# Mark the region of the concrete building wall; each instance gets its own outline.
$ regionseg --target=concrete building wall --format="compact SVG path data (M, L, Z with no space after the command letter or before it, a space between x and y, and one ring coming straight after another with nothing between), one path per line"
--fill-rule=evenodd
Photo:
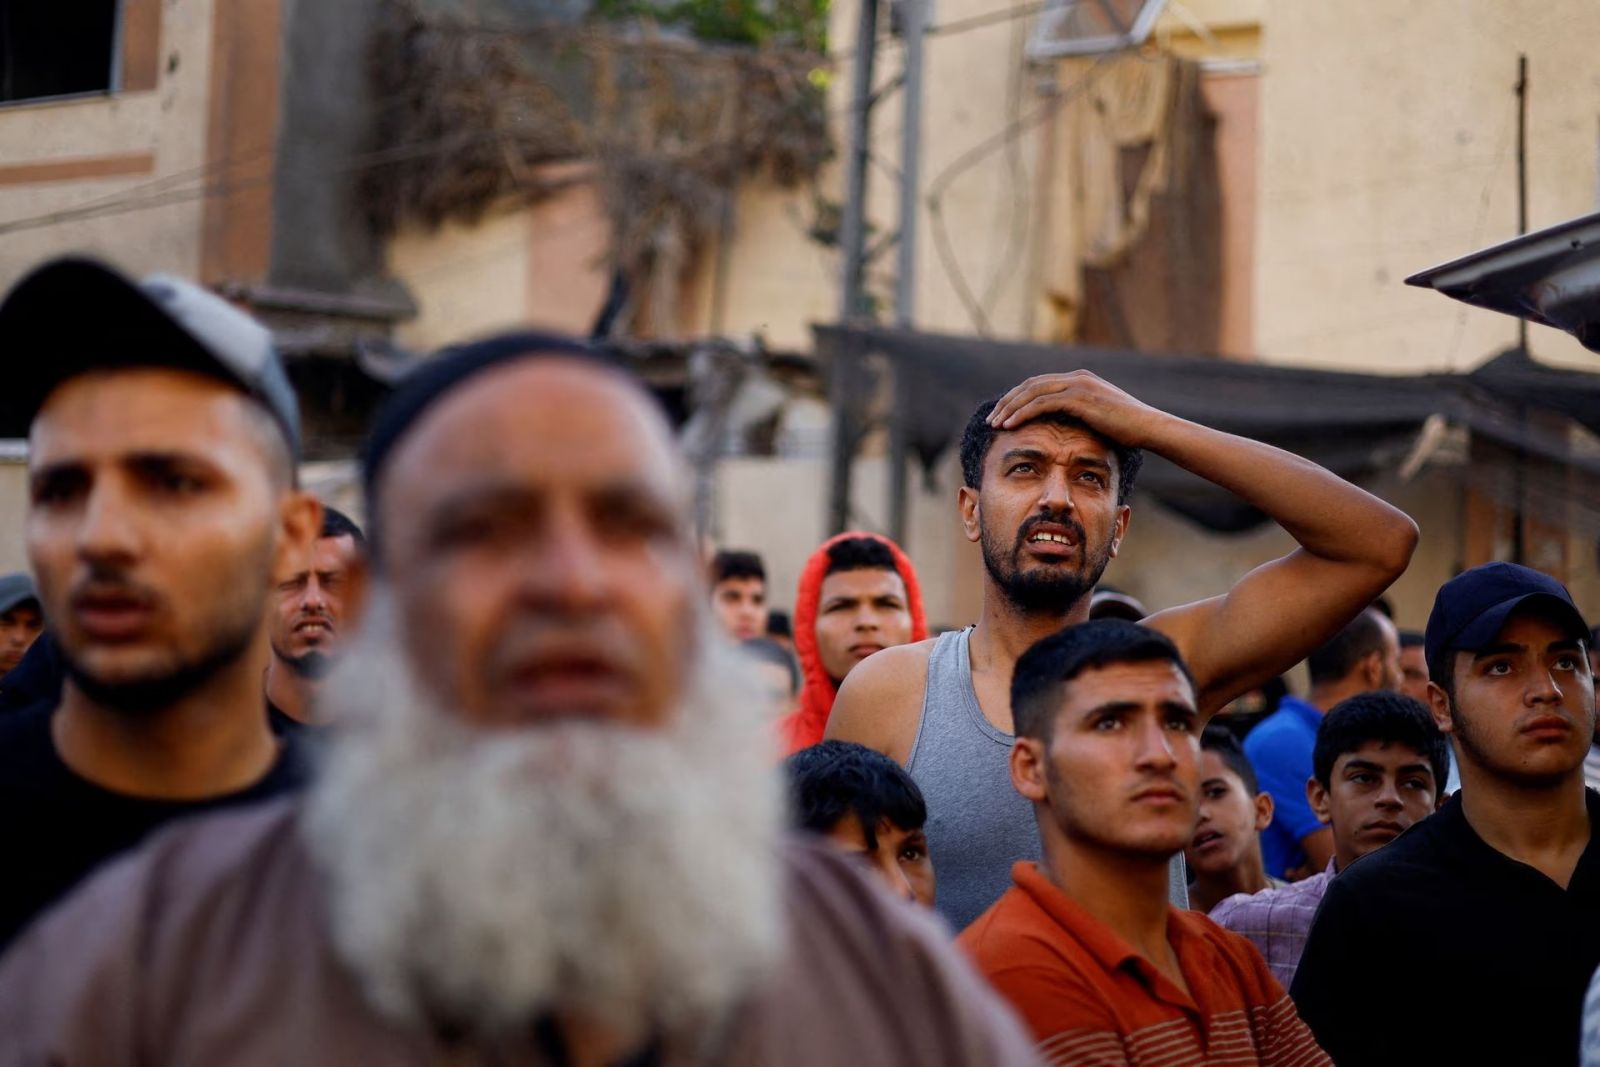
M0 448L0 573L29 570L24 538L27 507L29 495L26 462L21 448Z
M1432 292L1404 287L1404 276L1516 234L1515 99L1518 54L1527 54L1530 65L1528 160L1530 229L1596 210L1600 79L1592 48L1600 36L1600 5L1576 0L1415 0L1349 0L1336 4L1266 0L1263 51L1259 240L1256 267L1257 346L1265 360L1395 373L1468 369L1517 340L1515 319L1460 306ZM1529 341L1537 358L1595 369L1597 360L1564 335L1535 325Z
M422 351L495 330L530 325L586 336L604 302L610 282L605 262L609 229L592 186L581 183L533 206L506 206L471 224L449 223L435 230L413 229L400 233L388 245L388 272L406 286L418 307L418 316L396 327L396 338L400 345Z
M145 13L153 0L129 0L123 11L155 15L151 74L154 87L60 101L22 102L0 108L0 287L8 286L40 258L71 251L91 252L138 271L165 270L193 276L199 272L213 44L214 0L155 0L158 11ZM104 212L91 217L80 215L90 206Z

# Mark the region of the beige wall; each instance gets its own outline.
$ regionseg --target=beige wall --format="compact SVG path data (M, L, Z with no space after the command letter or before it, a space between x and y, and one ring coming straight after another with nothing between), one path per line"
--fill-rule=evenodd
M388 246L388 269L407 286L418 305L419 315L396 328L397 342L420 352L500 329L530 325L586 336L606 298L610 279L605 264L609 229L592 185L578 184L532 206L508 205L491 211L474 223L450 223L433 230L411 229L398 234Z
M1416 271L1516 234L1514 84L1519 51L1530 60L1528 164L1532 229L1596 210L1597 113L1600 109L1600 68L1594 63L1594 42L1600 39L1600 5L1584 0L1344 0L1338 4L1267 0L1263 52L1259 240L1257 260L1257 345L1266 360L1397 373L1467 368L1516 341L1515 319L1463 307L1432 292L1404 287L1402 278ZM1534 355L1596 369L1597 361L1555 330L1531 327Z
M24 538L24 526L29 493L25 455L21 447L9 442L0 445L0 573L29 570Z
M497 211L470 225L451 223L433 231L403 231L389 243L389 272L408 287L418 307L417 316L397 326L395 337L400 345L424 352L461 338L523 323L526 319L526 299L530 287L529 262L531 254L528 210Z
M138 272L165 270L194 276L200 268L201 170L205 163L212 40L212 0L168 0L161 4L160 84L155 90L53 103L9 105L0 109L0 287L7 286L35 262L48 256L71 251L93 252ZM6 231L9 225L103 201L149 194L155 181L175 203L123 211L93 219L62 221ZM95 169L109 160L129 161L148 154L145 172L108 177L64 178L50 175ZM30 165L59 164L57 168Z

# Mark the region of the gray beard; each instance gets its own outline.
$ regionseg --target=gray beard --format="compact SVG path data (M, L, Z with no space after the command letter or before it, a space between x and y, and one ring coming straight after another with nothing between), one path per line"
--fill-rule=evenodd
M784 819L781 780L757 689L721 650L721 641L701 641L710 651L677 715L660 731L573 720L523 730L477 730L432 700L403 657L390 601L379 591L363 631L342 654L318 701L319 716L335 725L320 776L308 795L302 831L325 878L334 947L379 1012L406 1025L447 1028L485 1038L522 1031L551 1011L593 1020L628 1040L703 1034L733 1008L783 949L779 854Z

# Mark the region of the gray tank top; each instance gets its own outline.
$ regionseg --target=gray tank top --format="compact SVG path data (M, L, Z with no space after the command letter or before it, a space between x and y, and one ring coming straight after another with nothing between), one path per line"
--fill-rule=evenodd
M965 928L1000 897L1011 884L1011 868L1018 860L1037 861L1042 853L1032 804L1015 791L1010 781L1009 754L1014 738L987 721L978 703L970 672L969 629L941 634L930 652L926 691L919 728L905 768L924 794L929 814L925 830L936 877L936 908L957 932ZM1169 875L1169 897L1177 907L1186 908L1188 903L1182 854L1174 856Z

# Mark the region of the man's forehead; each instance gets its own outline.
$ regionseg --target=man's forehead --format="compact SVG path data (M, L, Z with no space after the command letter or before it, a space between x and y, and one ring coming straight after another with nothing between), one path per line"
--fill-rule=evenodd
M319 569L328 569L333 566L344 566L356 555L358 550L354 539L349 533L336 536L318 538L313 545L313 555Z
M180 450L185 441L209 448L220 440L245 439L250 432L242 420L250 402L240 391L214 378L192 372L163 368L129 368L85 373L61 382L44 400L30 427L30 443L35 453L53 453L85 445L101 448Z
M1039 450L1053 455L1095 458L1111 464L1115 463L1115 452L1110 442L1085 426L1035 421L1010 430L999 431L994 438L989 451L990 458L998 458L1013 450Z
M1398 765L1420 764L1431 769L1429 757L1424 753L1400 741L1370 739L1363 742L1353 750L1340 754L1335 762L1341 765L1353 762L1367 762Z
M670 432L663 417L640 391L612 372L575 360L549 356L491 368L452 389L452 395L439 399L398 444L382 480L410 497L414 489L447 494L463 476L492 476L531 487L564 484L630 483L681 497L685 483Z
M820 587L821 595L875 595L882 592L904 593L905 583L898 571L885 568L872 567L839 571L825 576Z
M1192 707L1195 703L1194 691L1190 682L1177 665L1168 659L1116 662L1086 668L1065 684L1069 705L1081 708L1091 708L1113 702L1126 701L1142 703L1150 699L1163 701L1171 699Z

